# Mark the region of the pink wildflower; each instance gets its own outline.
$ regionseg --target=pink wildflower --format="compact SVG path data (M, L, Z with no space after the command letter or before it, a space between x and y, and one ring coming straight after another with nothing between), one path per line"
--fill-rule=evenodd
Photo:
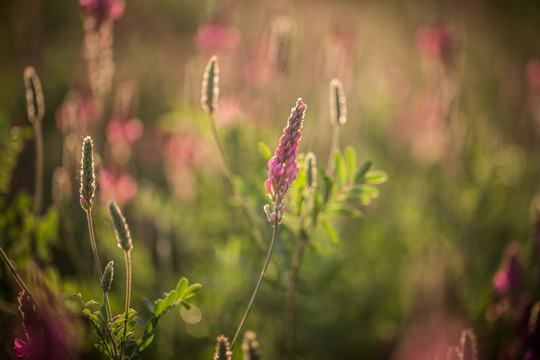
M446 66L452 66L454 62L456 44L456 39L448 27L444 25L431 25L419 29L416 34L416 42L419 49L423 54L435 60L440 61Z
M79 4L81 9L86 16L95 16L100 22L106 19L110 19L114 20L120 18L123 14L125 7L125 2L116 0L80 0Z
M198 49L205 54L211 54L231 51L237 47L240 41L240 33L238 29L232 26L225 25L220 22L215 22L203 26L199 30L196 35L195 41Z
M118 142L123 143L132 144L141 137L144 131L143 126L140 120L136 118L128 119L122 116L116 116L111 120L107 126L106 134L109 141L114 144Z
M535 58L531 58L527 63L526 68L526 77L531 88L532 89L536 90L540 90L540 59Z
M269 221L274 224L279 223L283 214L284 204L281 203L288 189L296 178L299 168L298 162L296 160L299 142L301 135L300 131L302 127L306 106L300 97L292 110L287 125L284 129L278 148L275 150L275 154L268 162L268 179L265 183L265 187L274 203L274 210L271 214L269 210L269 205L264 206Z
M102 201L107 202L112 198L115 198L118 204L124 204L129 202L134 196L137 190L137 184L134 178L128 174L124 174L117 168L110 169L112 170L101 169L98 176L98 180L101 191L100 197Z

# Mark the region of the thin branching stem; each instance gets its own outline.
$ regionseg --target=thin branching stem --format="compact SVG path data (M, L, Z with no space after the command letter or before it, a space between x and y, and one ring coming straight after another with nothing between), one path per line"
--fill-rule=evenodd
M130 250L125 251L126 275L126 288L125 315L124 328L122 346L120 350L120 359L122 359L124 351L126 344L127 329L129 317L130 300L131 294L131 267Z
M264 265L257 283L249 303L244 315L231 343L230 349L232 351L240 333L241 333L243 326L244 326L258 293L270 261L273 250L276 241L278 230L279 224L280 223L276 222L273 227L273 232L271 241L270 245Z
M0 247L0 255L21 289L25 292L35 305L37 310L45 317L47 316L35 298L32 294L27 286L22 279L9 259L1 246ZM64 340L65 339L60 339L63 347L69 359L73 360L75 359Z
M291 274L288 289L288 332L287 339L288 359L296 359L296 341L297 337L296 330L297 315L296 306L296 294L299 275L301 266L308 240L306 232L301 232L299 238L299 245L291 267Z

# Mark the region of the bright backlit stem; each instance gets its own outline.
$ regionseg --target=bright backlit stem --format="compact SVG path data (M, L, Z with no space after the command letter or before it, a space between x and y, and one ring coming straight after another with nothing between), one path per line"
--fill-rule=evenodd
M271 241L270 245L264 265L257 283L249 303L243 317L231 343L231 352L234 348L234 346L244 326L253 305L256 297L258 293L270 261L273 250L276 240L278 231L279 223L275 222L273 226L273 232Z
M102 273L101 266L99 256L97 249L93 227L93 223L92 219L91 210L87 210L86 213L91 246L98 276L101 283ZM108 297L108 293L104 293L104 303L106 308L107 314L107 320L112 319L112 314Z
M126 297L125 306L125 314L124 329L123 336L122 347L120 351L120 359L122 359L124 351L126 344L127 329L129 317L128 318L130 305L131 289L131 267L130 250L124 251L126 267L126 292L125 299Z

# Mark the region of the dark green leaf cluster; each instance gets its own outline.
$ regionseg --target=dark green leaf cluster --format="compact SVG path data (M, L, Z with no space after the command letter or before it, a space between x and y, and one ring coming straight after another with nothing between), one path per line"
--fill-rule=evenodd
M189 281L185 278L181 278L177 284L175 289L165 294L165 298L156 300L153 304L150 300L143 298L144 303L152 314L152 315L145 323L139 316L135 319L140 326L144 329L142 335L137 342L136 347L136 351L139 352L146 348L154 340L154 331L161 316L171 309L180 304L187 309L192 308L188 300L195 295L193 294L203 286L197 283L189 286Z
M9 122L0 113L0 193L6 193L9 189L13 171L17 162L17 157L23 149L24 141L32 137L32 133L30 127L23 127L21 128L17 127L9 128Z
M316 163L312 154L308 154L300 159L300 169L296 180L291 190L293 208L292 217L286 220L287 225L305 237L320 223L328 234L333 243L337 243L338 239L336 233L327 219L332 212L355 218L362 218L362 207L370 204L379 194L379 190L374 186L386 182L387 176L385 172L371 169L373 164L370 160L357 167L355 149L347 146L343 154L338 149L334 154L334 171L330 174L325 174L321 171L316 171ZM321 181L316 180L320 177Z
M93 300L85 302L80 294L77 296L83 305L83 314L89 318L91 326L95 334L99 337L100 341L95 344L96 349L105 354L111 359L119 359L118 354L120 349L125 346L123 359L139 359L139 353L151 344L154 338L154 332L160 318L169 310L180 304L188 309L191 306L188 300L195 295L193 294L201 288L201 284L192 284L191 286L186 278L182 278L178 283L175 289L167 293L163 299L158 299L153 303L147 299L142 300L153 315L146 322L136 315L136 311L130 308L129 312L127 326L127 334L124 345L123 333L125 322L125 314L118 315L107 321L103 316L106 312L104 306L97 310L93 310L90 308L99 306L99 303ZM137 324L142 328L142 335L138 338L134 338L138 331L134 330Z

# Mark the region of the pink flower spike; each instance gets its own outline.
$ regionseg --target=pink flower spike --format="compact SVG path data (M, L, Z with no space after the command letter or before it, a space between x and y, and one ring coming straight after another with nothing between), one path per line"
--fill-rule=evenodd
M265 187L274 203L273 216L268 219L273 219L273 223L279 222L282 217L284 206L282 202L287 190L296 178L299 168L296 158L298 151L298 143L301 138L301 132L306 106L300 97L292 110L287 125L284 129L274 156L268 162L268 179L265 183Z

